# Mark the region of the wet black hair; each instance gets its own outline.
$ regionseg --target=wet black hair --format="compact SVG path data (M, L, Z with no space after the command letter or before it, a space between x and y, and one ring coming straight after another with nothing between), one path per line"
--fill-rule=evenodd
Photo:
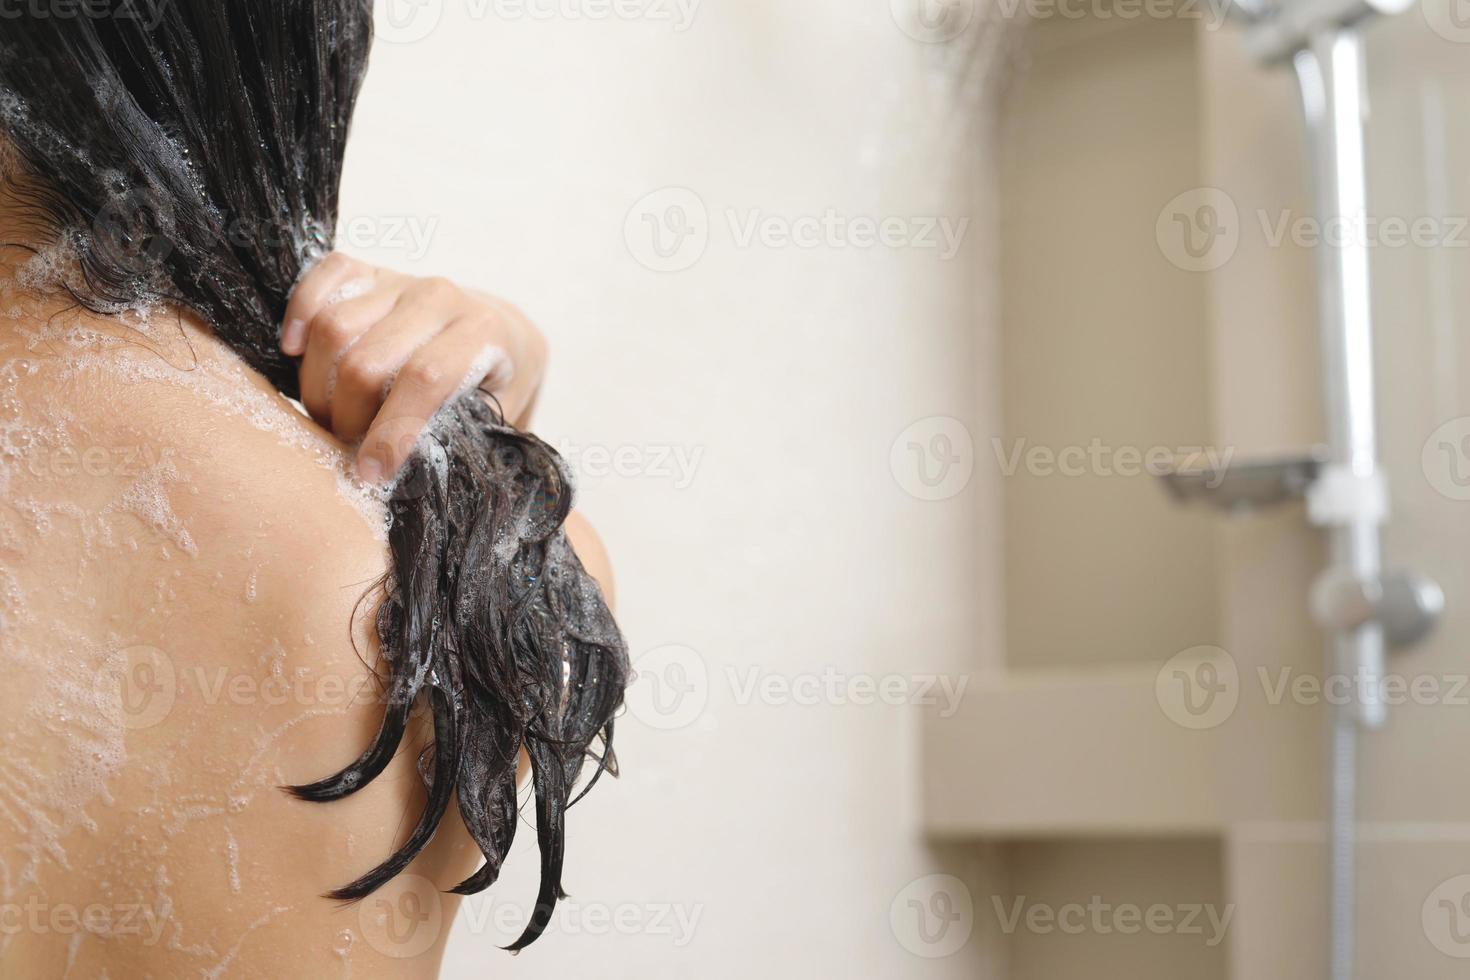
M107 314L142 305L174 304L200 316L218 337L287 396L297 397L298 362L278 350L279 327L290 291L308 265L331 248L345 144L372 37L371 0L219 0L153 3L136 0L88 0L0 13L0 135L20 164L6 175L6 189L50 245L63 244L75 257L79 274L65 285L80 306ZM388 498L390 569L375 592L379 654L385 669L384 716L376 740L341 773L290 791L305 801L329 802L348 796L379 776L402 743L415 704L432 713L433 743L418 761L429 802L403 847L330 898L360 900L401 872L432 838L453 798L486 862L454 892L477 893L495 882L517 826L517 768L522 748L530 756L541 874L535 910L514 951L544 932L561 891L566 812L587 760L594 766L583 792L615 766L611 734L628 676L627 649L597 586L568 547L562 528L573 499L567 467L549 445L508 425L494 404L472 391L441 412L414 450Z

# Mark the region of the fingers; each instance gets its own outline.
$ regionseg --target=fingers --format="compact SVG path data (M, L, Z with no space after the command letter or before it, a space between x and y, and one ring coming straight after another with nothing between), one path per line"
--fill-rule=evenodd
M476 384L495 369L497 361L505 359L505 351L486 340L494 326L481 317L458 320L414 352L392 380L388 396L364 438L358 457L358 472L363 480L375 484L396 473L410 454L425 425L439 408Z
M363 437L379 408L383 404L391 382L413 354L441 331L444 325L437 317L425 316L423 310L413 304L400 302L393 310L340 356L335 366L336 380L330 394L331 429L344 442L355 442Z
M288 301L281 341L282 352L300 358L300 399L313 418L347 443L362 438L358 467L365 478L380 480L397 473L426 423L444 404L475 385L496 396L506 420L524 426L536 399L546 360L546 341L522 312L494 297L467 291L442 278L414 279L333 253L304 276Z
M331 297L353 278L371 276L371 268L338 252L334 252L327 255L304 275L291 293L284 316L280 345L283 352L289 356L300 356L305 352L307 344L307 326L328 304Z
M331 428L331 408L339 363L346 353L376 324L394 308L397 298L391 290L372 291L353 299L330 302L308 323L306 348L300 369L301 402L321 425Z
M344 441L354 442L364 434L375 410L383 403L388 383L413 352L461 315L456 287L444 278L409 279L406 287L398 278L388 277L386 289L351 301L329 306L310 324L308 350L302 373L303 405L309 393L319 401L320 409L308 404L308 409ZM315 356L321 334L320 357Z

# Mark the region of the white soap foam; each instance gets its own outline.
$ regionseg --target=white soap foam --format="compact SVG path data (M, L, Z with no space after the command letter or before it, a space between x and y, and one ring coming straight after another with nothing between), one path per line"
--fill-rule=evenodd
M225 831L226 837L226 856L228 871L228 879L231 892L235 894L241 894L242 888L239 863L240 859L238 842L227 826Z
M211 356L202 360L193 370L183 371L163 361L131 359L126 362L88 352L69 358L67 372L79 378L103 371L125 380L159 382L190 390L214 406L278 438L283 444L309 454L317 463L333 473L339 495L362 515L379 542L386 542L388 521L387 490L363 482L357 475L351 457L301 423L302 412L281 396L263 391L252 383L249 367L235 353L211 337L205 341L216 347ZM156 507L148 510L149 517L167 517ZM188 550L177 538L175 542Z
M325 304L329 306L359 298L371 292L375 283L371 277L357 277L344 283L326 298Z
M120 498L121 507L139 518L190 556L197 556L198 548L193 537L171 506L167 486L182 480L171 461L165 460L146 469Z

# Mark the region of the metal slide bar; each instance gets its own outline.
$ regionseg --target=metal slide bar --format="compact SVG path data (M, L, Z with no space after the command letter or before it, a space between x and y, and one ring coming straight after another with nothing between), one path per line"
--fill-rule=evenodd
M1379 526L1387 513L1377 459L1369 271L1366 237L1353 229L1363 228L1366 210L1363 138L1363 71L1361 39L1354 27L1321 32L1291 58L1302 96L1318 218L1323 227L1338 221L1341 232L1330 246L1324 239L1317 251L1319 307L1329 466L1341 503L1319 519L1329 526L1332 571L1350 580L1371 582L1382 578ZM1328 662L1334 674L1354 678L1357 698L1333 706L1330 731L1329 904L1329 975L1332 980L1351 980L1354 974L1357 727L1379 727L1385 716L1377 685L1385 670L1382 625L1371 620L1349 629L1339 624L1329 642Z
M1373 16L1401 12L1414 0L1236 0L1238 12L1246 22L1245 47L1263 65L1291 65L1300 89L1317 219L1324 232L1317 247L1318 312L1327 439L1325 445L1299 456L1231 467L1231 474L1173 473L1165 478L1176 499L1205 498L1223 509L1241 511L1303 494L1311 521L1326 530L1330 540L1330 562L1313 587L1312 612L1329 637L1325 664L1330 675L1348 678L1357 696L1334 704L1330 721L1329 890L1329 980L1354 980L1356 884L1355 879L1357 759L1360 730L1378 728L1386 719L1381 687L1387 646L1414 642L1434 627L1444 600L1435 583L1408 574L1386 575L1382 566L1380 530L1388 511L1386 484L1378 463L1364 142L1365 78L1360 26Z

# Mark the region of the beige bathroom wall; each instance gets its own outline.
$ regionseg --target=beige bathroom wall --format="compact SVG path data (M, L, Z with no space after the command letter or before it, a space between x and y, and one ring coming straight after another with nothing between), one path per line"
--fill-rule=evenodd
M1093 485L1028 474L1007 484L1007 678L985 687L976 710L928 729L931 827L943 835L1025 841L1001 849L1006 888L1033 894L1188 896L1228 912L1231 922L1219 947L1192 947L1179 936L1123 938L1094 927L1072 935L1017 933L1008 943L1012 976L1231 976L1259 980L1322 975L1325 940L1322 707L1272 699L1263 677L1321 678L1323 641L1307 616L1307 593L1324 557L1299 505L1235 520L1205 511L1181 512L1143 493L1157 486L1091 477ZM1027 40L1030 70L1010 93L1001 184L1006 427L1068 433L1073 442L1124 417L1143 440L1157 432L1201 442L1236 461L1305 450L1321 438L1312 251L1269 239L1267 227L1310 214L1296 98L1289 75L1262 71L1245 57L1238 32L1194 21L1038 23ZM1116 666L1149 655L1159 661L1196 643L1218 647L1235 669L1233 709L1194 727L1171 714L1154 685L1154 668ZM1203 257L1180 252L1171 218L1202 235L1213 218L1227 248ZM983 736L970 778L956 741ZM1018 749L995 751L1006 725L1011 719Z
M1171 459L1214 446L1212 332L1207 279L1178 269L1162 248L1155 222L1169 198L1199 186L1203 148L1198 24L1190 20L1097 15L1082 18L1042 17L1027 25L1018 60L1022 67L1004 93L1000 115L1001 414L987 464L1000 469L1002 452L1093 453L1077 472L1024 463L1003 476L1006 679L980 686L965 715L930 728L929 825L939 834L999 840L1000 889L984 897L994 910L1022 916L1005 936L1010 980L1226 978L1233 909L1224 879L1218 801L1209 732L1184 732L1159 710L1154 681L1157 664L1190 647L1219 643L1217 533L1214 515L1176 508L1155 476L1138 465L1153 452ZM1218 930L1128 928L1118 910L1132 908L1217 916ZM1048 923L1051 912L1068 919L1069 929Z
M982 848L932 849L920 835L914 706L879 702L865 685L896 677L904 700L923 696L926 676L956 679L999 652L993 479L980 472L952 497L931 501L899 438L907 429L923 449L950 417L977 433L996 393L985 257L985 149L976 138L973 57L987 43L978 23L953 45L915 40L884 3L704 0L684 26L675 3L646 4L644 17L515 16L526 4L420 3L375 51L349 154L343 214L361 220L348 248L413 271L451 274L518 301L551 338L551 367L537 429L564 451L579 476L580 506L601 531L616 567L620 616L642 675L616 734L623 776L603 783L570 814L565 884L573 897L545 939L516 958L500 952L535 896L533 834L522 832L502 883L459 915L445 977L953 978L994 977L1003 947L981 939L996 927L982 902L969 940L944 957L910 935L944 890L926 876L947 873L984 897L991 865ZM840 221L896 219L924 240L885 246L822 231L815 247L783 243L779 233L831 215ZM670 235L688 218L704 253L675 253L671 272L653 248L649 219ZM938 217L961 238L956 254L925 244ZM432 228L421 256L386 220ZM750 219L773 221L764 241L742 239Z
M1120 453L1177 455L1213 446L1212 320L1207 279L1178 269L1161 246L1155 222L1171 197L1198 186L1203 163L1199 39L1190 19L1044 17L1028 25L1016 60L1022 66L1003 91L999 120L1000 412L982 463L1001 476L1004 530L1005 672L981 679L963 712L926 727L926 815L931 831L947 840L996 842L993 889L975 896L1001 920L1008 978L1225 978L1234 910L1226 884L1213 735L1184 730L1160 710L1155 681L1159 664L1189 647L1219 643L1217 529L1212 515L1178 509L1150 472L1119 473ZM1003 470L1008 453L1094 451L1107 453L1071 474L1043 464ZM1219 921L1213 935L1190 928L1144 929L1127 918L1146 909Z
M1011 667L1099 665L1167 659L1183 649L1214 642L1217 596L1211 516L1171 507L1159 481L1140 464L1154 453L1169 461L1212 445L1211 372L1206 278L1179 272L1160 250L1154 223L1165 200L1199 184L1201 91L1194 20L1098 17L1037 19L1025 32L1023 69L1005 98L1002 116L1001 233L1003 429L993 435L987 465L1015 469L1005 480L1006 656Z
M1004 849L1010 890L999 904L1011 917L1037 906L1059 910L1062 920L1054 927L1018 928L1010 939L1010 980L1153 980L1224 980L1227 976L1227 949L1234 911L1224 900L1219 841L1185 839L1166 841L1114 841L1016 842ZM1163 911L1151 926L1145 917L1149 909L1169 909L1171 927L1163 928ZM1120 910L1139 909L1136 923Z

